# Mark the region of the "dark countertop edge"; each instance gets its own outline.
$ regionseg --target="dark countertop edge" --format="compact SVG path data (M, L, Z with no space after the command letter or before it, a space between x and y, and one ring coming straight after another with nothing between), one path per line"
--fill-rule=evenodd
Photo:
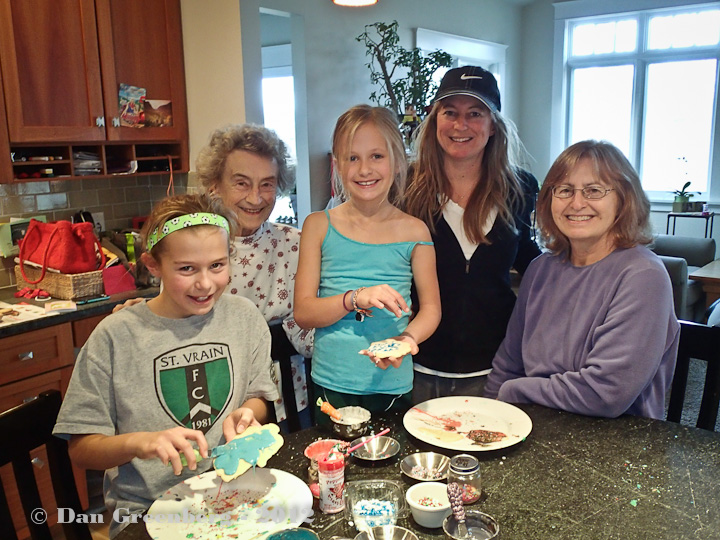
M52 326L96 316L110 313L115 305L122 303L128 299L137 297L148 298L156 296L159 292L159 287L133 290L111 295L109 299L77 306L77 311L67 312L40 318L3 327L0 327L0 339ZM18 290L14 287L0 288L0 301L12 304L24 303L44 307L44 302L23 298L16 298L12 295Z

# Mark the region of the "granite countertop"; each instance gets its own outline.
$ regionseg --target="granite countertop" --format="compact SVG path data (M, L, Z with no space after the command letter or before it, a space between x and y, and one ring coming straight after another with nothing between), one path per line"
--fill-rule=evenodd
M8 337L26 332L64 323L104 314L111 312L113 307L131 298L140 297L155 297L159 292L159 288L147 288L134 290L112 295L108 299L87 304L77 306L77 311L62 313L0 327L0 338ZM44 307L44 302L25 298L15 298L14 294L18 290L14 287L0 288L0 301L11 304L15 304L23 302L40 307Z
M483 495L480 501L472 506L495 517L500 525L500 538L504 540L563 540L640 539L704 540L720 537L720 500L717 496L717 479L720 475L720 434L663 421L630 416L608 419L580 416L535 405L521 405L533 421L533 430L524 441L506 449L475 453L481 463ZM352 457L346 470L345 481L381 478L401 481L407 489L413 482L400 473L399 464L403 457L416 451L438 451L450 456L460 452L439 449L412 437L403 429L402 414L392 414L373 422L376 431L388 425L401 446L401 454L389 460L369 466ZM318 438L331 438L328 428L314 427L285 436L285 445L266 465L289 472L306 481L308 461L303 454L304 447ZM335 535L352 538L357 533L349 527L341 514L325 515L318 510L316 500L311 524L303 525L314 530L325 540ZM398 523L412 530L423 540L446 538L441 529L424 529L409 516ZM142 521L125 529L115 540L146 540L150 538Z

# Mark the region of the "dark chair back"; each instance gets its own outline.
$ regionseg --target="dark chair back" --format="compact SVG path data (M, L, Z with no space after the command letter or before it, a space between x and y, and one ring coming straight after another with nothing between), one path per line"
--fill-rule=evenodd
M681 331L677 362L671 388L667 420L680 423L688 381L690 358L701 360L707 362L707 367L700 407L696 427L714 431L718 413L718 407L720 400L720 327L709 326L687 321L680 321Z
M292 373L291 356L299 354L289 340L281 324L270 325L271 339L272 339L271 352L272 360L280 362L282 394L283 403L286 411L288 429L290 433L297 431L301 429L301 423L296 401Z
M36 399L0 413L0 466L11 463L24 514L31 536L35 540L52 538L47 523L35 524L31 518L31 513L34 509L43 508L35 478L30 452L38 447L45 446L48 458L48 466L57 508L70 508L77 514L83 513L67 448L67 442L52 435L53 430L62 401L60 392L53 390L40 394ZM5 488L0 484L0 539L17 539L5 494ZM91 535L86 523L72 523L63 524L64 536L69 540L91 540ZM44 508L50 513L50 508Z

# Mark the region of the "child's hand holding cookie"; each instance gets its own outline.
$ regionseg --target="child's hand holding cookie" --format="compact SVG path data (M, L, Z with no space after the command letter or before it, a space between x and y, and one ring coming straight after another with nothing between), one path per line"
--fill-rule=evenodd
M391 338L381 341L371 343L370 348L359 351L359 354L367 355L377 366L384 370L391 366L397 368L401 365L403 359L407 354L416 353L419 349L410 336L401 335L396 338Z

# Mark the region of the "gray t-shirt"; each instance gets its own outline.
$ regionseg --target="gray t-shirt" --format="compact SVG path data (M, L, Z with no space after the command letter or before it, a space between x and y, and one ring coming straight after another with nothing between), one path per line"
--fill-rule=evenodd
M158 431L180 426L201 430L211 448L223 443L222 421L249 398L260 397L270 401L278 398L277 388L272 379L269 329L259 310L248 299L223 295L208 314L181 319L168 319L153 314L144 301L108 317L100 323L78 355L71 381L53 433L65 437L75 434L101 434L109 436L142 431ZM201 461L196 471L185 470L179 477L158 459L136 459L106 472L105 500L109 509L128 508L131 513L141 512L166 490L184 479L210 468L211 460ZM122 526L112 522L111 537L118 533Z

